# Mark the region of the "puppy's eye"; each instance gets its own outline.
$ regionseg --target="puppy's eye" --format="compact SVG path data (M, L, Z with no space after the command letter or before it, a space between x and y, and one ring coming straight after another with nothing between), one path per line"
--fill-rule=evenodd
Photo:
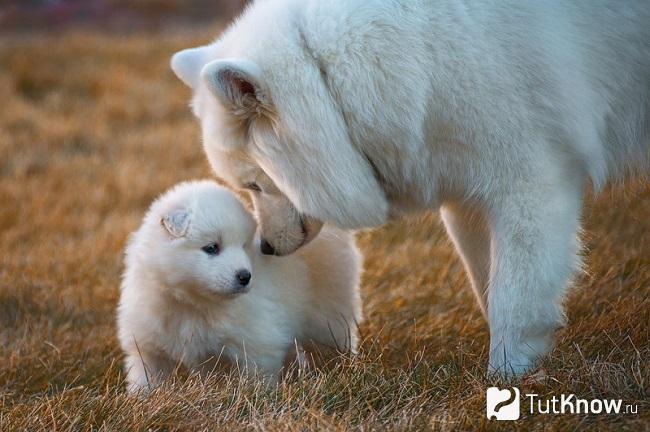
M257 183L253 182L252 182L244 185L244 188L249 190L257 192L261 192L261 189Z
M218 255L220 252L220 248L218 244L216 243L211 243L201 248L203 252L204 252L209 255Z

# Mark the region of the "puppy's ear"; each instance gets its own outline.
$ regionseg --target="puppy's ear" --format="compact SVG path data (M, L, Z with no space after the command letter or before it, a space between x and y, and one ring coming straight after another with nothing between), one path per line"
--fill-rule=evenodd
M207 62L208 56L208 47L206 46L187 49L177 52L171 59L171 67L175 74L188 86L194 89L196 89L199 83L201 70Z
M264 90L262 73L256 64L244 59L219 59L211 62L205 65L201 72L201 77L214 95L227 107L236 109L241 108L247 108L262 104L268 104L268 100Z
M162 216L161 220L161 224L165 230L169 233L169 235L175 238L180 238L185 236L188 230L190 222L190 213L185 209L176 209Z

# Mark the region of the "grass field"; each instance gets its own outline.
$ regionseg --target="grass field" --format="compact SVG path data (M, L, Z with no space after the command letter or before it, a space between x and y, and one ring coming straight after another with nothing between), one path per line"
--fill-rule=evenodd
M202 382L195 377L182 376L142 400L125 396L114 318L126 235L137 227L144 210L156 195L180 180L210 176L209 168L201 150L198 128L187 107L189 93L168 69L168 59L175 50L210 40L212 33L184 35L163 34L122 37L81 34L27 38L4 36L0 40L0 369L0 431L28 430L292 430L319 429L476 430L511 429L513 424L489 422L485 416L485 389L494 383L483 375L487 359L488 329L474 300L460 263L435 214L358 235L365 257L363 342L360 355L282 382L279 388L268 390L233 374ZM650 188L640 182L607 189L603 195L588 202L584 213L586 274L579 276L567 303L569 325L558 333L556 350L542 363L546 375L517 384L523 393L538 393L544 398L571 392L582 398L616 398L637 406L638 414L602 415L561 415L523 414L517 425L521 429L550 430L650 430Z

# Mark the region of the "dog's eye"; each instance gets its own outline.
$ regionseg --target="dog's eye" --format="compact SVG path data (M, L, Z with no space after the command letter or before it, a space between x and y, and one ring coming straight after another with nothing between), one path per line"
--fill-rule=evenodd
M257 192L261 192L261 189L257 183L253 182L243 185L245 186L243 187L249 190Z
M218 244L216 243L212 243L210 244L205 246L201 248L206 254L211 255L218 255L220 252L220 248Z

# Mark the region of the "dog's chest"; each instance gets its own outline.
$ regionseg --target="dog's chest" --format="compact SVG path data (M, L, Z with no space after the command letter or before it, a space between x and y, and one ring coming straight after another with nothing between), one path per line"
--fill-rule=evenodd
M191 315L168 323L168 333L177 335L173 341L169 338L170 345L168 349L170 355L174 358L179 359L188 367L193 368L205 363L218 360L222 363L235 363L247 358L252 360L266 357L271 352L274 356L277 351L282 350L290 343L290 332L286 322L278 322L279 313L273 314L263 308L258 308L255 314L250 312L243 314L236 310L226 312L222 311L216 316L205 316Z
M223 344L221 340L220 335L213 327L204 322L192 318L180 319L169 323L169 335L175 334L174 338L168 338L169 344L167 348L171 357L179 359L185 364L190 367L195 365L210 357L214 353L220 353L223 348Z

